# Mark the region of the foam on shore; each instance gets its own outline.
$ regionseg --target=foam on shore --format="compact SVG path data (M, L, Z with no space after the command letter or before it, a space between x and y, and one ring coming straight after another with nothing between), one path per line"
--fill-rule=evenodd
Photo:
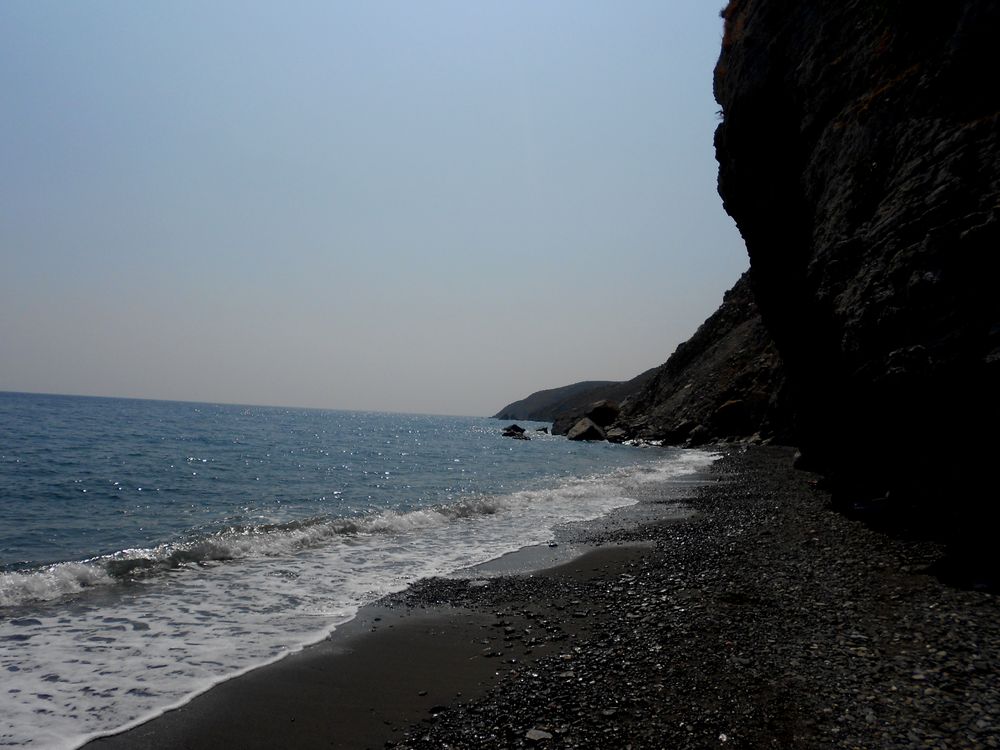
M403 513L388 512L351 519L332 519L249 529L231 529L205 544L182 549L142 550L86 564L123 563L140 560L164 561L164 565L134 565L126 576L107 573L114 585L92 585L81 595L58 599L36 608L29 602L12 609L0 624L0 669L4 669L6 690L0 699L5 725L0 730L0 744L68 748L140 724L184 703L217 684L274 661L327 637L337 626L351 619L361 607L422 578L451 573L530 545L546 545L560 524L592 519L633 503L642 485L688 475L709 465L712 453L676 452L653 464L564 482L557 487L479 498Z

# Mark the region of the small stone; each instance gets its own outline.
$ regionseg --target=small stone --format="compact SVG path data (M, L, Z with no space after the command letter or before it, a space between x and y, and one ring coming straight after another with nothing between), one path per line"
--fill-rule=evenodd
M542 730L532 729L525 734L526 739L532 742L538 742L544 740L552 739L553 735L550 733Z

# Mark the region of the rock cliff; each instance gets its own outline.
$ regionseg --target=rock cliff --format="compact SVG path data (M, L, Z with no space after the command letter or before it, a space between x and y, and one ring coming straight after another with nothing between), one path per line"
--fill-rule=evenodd
M982 494L979 472L995 461L1000 410L1000 243L1000 88L993 79L993 38L1000 27L1000 4L979 0L917 5L896 0L853 0L823 4L776 0L732 0L723 12L726 30L713 84L723 119L716 132L720 195L746 242L751 269L727 296L722 306L624 406L617 426L627 434L676 442L750 435L755 432L800 444L806 461L830 477L839 497L881 513L942 520L956 540L975 538L971 548L982 549L997 527L996 502Z
M993 46L1000 23L1000 4L984 0L918 4L893 0L804 3L788 0L733 0L726 8L723 47L715 72L715 93L724 117L716 133L720 194L743 235L751 261L751 282L763 320L783 358L803 453L852 497L882 497L888 490L891 503L947 506L949 518L966 517L961 535L984 519L989 533L995 532L994 501L975 492L969 476L996 459L1000 358L1000 105Z
M671 444L699 444L713 440L754 436L786 442L790 440L791 417L788 411L785 385L781 361L771 338L764 327L751 290L748 273L726 294L720 308L702 324L694 335L680 346L644 387L625 403L616 425L630 437L661 440Z

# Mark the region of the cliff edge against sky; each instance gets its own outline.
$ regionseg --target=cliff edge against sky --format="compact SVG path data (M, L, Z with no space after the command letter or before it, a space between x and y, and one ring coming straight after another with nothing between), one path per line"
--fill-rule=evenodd
M978 473L995 462L1000 398L1000 91L994 79L993 41L1000 24L1000 4L976 0L916 5L896 0L812 4L783 0L732 0L724 10L725 33L713 83L723 119L715 134L720 196L746 242L751 271L728 293L722 306L623 407L618 427L627 435L679 443L758 435L800 444L805 461L831 479L837 497L868 512L926 519L972 549L989 549L999 513L991 496L983 496Z
M720 193L748 248L755 301L783 359L791 392L797 437L805 454L840 486L859 496L892 496L916 503L936 502L967 515L994 518L991 499L963 496L976 460L995 461L1000 355L1000 295L997 290L1000 237L1000 89L995 83L993 43L1000 24L1000 4L974 1L914 5L895 0L812 4L781 0L733 0L724 11L726 36L715 72L715 92L724 117L716 133Z

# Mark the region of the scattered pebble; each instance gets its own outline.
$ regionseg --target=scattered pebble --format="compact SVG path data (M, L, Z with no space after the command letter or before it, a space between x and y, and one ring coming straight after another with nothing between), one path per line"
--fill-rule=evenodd
M589 540L609 546L643 542L644 553L593 569L564 568L562 574L492 577L489 587L471 587L463 580L431 578L396 596L408 606L446 603L495 616L499 630L489 629L517 663L498 662L497 677L487 691L410 730L389 746L402 749L554 747L642 749L728 747L751 748L972 748L1000 746L1000 604L993 594L950 588L922 571L942 553L935 544L889 537L829 509L829 498L809 474L791 469L792 451L771 447L729 452L713 467L714 481L699 487L689 502L698 514L683 521L622 528L609 524ZM653 485L642 488L641 502L662 503ZM502 655L492 644L481 653L489 658Z

